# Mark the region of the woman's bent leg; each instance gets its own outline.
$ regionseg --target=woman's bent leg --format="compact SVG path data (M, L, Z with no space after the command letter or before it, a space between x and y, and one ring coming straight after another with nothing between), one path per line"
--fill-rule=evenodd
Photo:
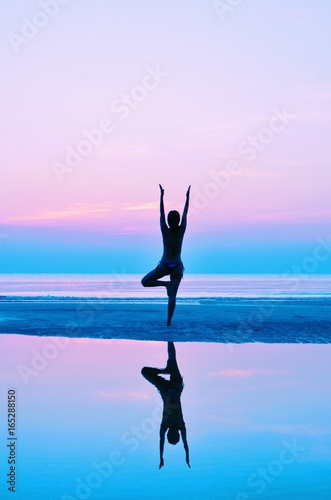
M166 267L161 264L160 263L157 267L142 278L141 283L144 287L166 286L167 288L169 285L169 281L162 281L158 278L161 278L167 275L169 275L169 272Z
M158 374L163 373L164 373L164 370L161 370L157 368L148 367L144 367L143 369L142 367L141 373L144 377L147 380L152 384L161 392L165 391L168 388L169 382Z

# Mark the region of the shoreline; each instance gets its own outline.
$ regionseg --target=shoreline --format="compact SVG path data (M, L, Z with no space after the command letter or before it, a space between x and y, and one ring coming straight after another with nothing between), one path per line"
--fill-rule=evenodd
M232 298L218 297L210 298L178 298L177 305L171 327L166 327L167 299L153 298L79 298L15 297L0 297L0 334L18 334L40 336L59 336L73 338L124 339L162 341L195 342L248 343L252 342L273 343L331 343L331 298L326 297L318 298L311 297L305 298Z
M69 302L89 302L93 303L104 302L114 302L129 303L133 302L142 303L154 303L158 301L162 303L167 303L168 299L166 295L158 296L149 296L151 297L130 295L124 296L110 296L80 295L33 295L0 295L0 304L26 302L32 303L35 302L46 302L51 303L60 302L64 303ZM231 295L213 296L200 295L194 296L190 295L186 296L181 295L176 298L177 303L192 302L201 302L202 305L208 302L218 303L231 302L241 302L248 301L252 302L263 301L288 302L309 301L313 302L318 301L323 301L331 303L331 294L314 294L291 295L286 294L272 295L267 295L263 294L254 296L250 295L239 295L235 296Z

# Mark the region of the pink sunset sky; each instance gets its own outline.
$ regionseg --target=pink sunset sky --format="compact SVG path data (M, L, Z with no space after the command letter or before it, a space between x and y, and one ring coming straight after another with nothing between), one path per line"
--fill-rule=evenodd
M143 272L155 264L162 252L158 223L159 182L164 186L166 209L182 209L188 184L192 186L191 209L183 256L188 272L283 272L313 252L317 239L329 236L331 214L329 132L331 123L331 96L329 51L331 6L324 2L293 1L261 2L247 0L225 12L214 2L169 1L165 4L147 0L143 2L34 1L19 0L1 6L3 87L1 109L2 133L0 203L0 272L108 272L125 268L127 272ZM324 262L317 272L331 272L330 262ZM252 256L246 266L241 265L248 251Z

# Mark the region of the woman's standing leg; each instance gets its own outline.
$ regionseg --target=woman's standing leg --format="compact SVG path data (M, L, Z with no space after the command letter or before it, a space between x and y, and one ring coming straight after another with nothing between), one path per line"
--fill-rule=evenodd
M170 374L170 381L171 385L175 387L179 390L181 390L183 386L183 379L178 367L176 358L176 354L175 347L173 342L168 342L168 359L166 369L166 373Z
M181 269L177 270L177 269L171 273L170 278L170 285L168 288L168 313L167 326L171 326L171 321L176 305L176 297L177 293L181 280L183 276L183 270Z

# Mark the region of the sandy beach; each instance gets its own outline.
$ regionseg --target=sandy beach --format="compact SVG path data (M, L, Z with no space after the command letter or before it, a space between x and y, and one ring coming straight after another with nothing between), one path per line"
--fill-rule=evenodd
M158 299L74 299L16 298L7 298L0 299L0 334L19 334L41 336L62 336L74 338L127 339L158 341L199 342L244 343L251 342L274 343L331 343L331 299L325 298L248 299L226 298L178 299L177 306L171 327L166 326L166 300Z

